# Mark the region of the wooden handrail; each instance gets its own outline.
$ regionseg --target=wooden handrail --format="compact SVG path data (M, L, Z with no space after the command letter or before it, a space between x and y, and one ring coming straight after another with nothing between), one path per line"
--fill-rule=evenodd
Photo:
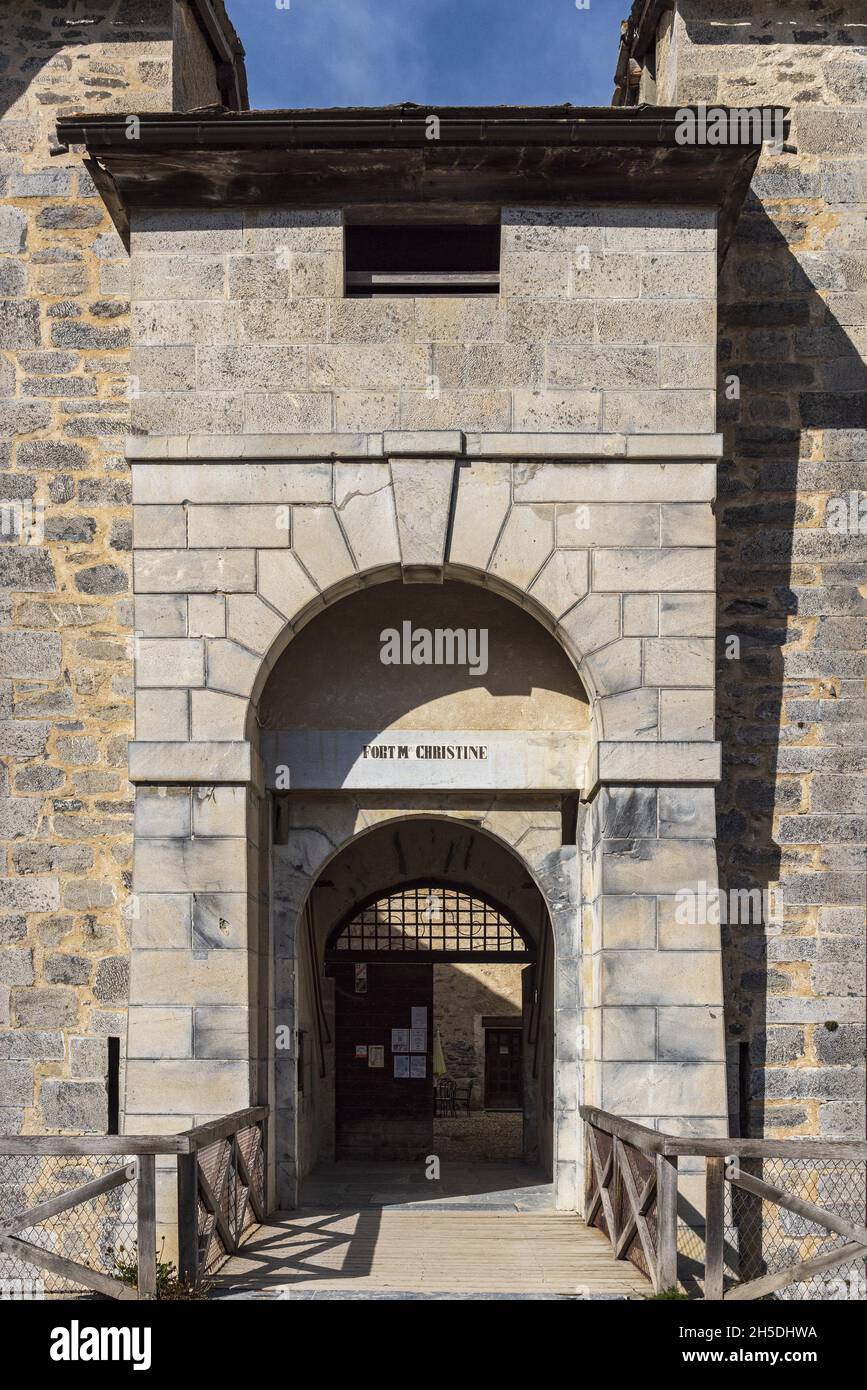
M842 1140L784 1139L746 1139L704 1136L676 1136L657 1131L592 1106L581 1106L581 1117L596 1128L622 1139L645 1152L663 1154L670 1157L735 1157L807 1159L847 1159L856 1161L867 1160L867 1142Z
M179 1261L181 1277L195 1284L206 1265L209 1239L201 1250L196 1208L201 1194L214 1219L214 1226L228 1252L236 1250L245 1231L248 1204L257 1222L265 1220L265 1206L253 1186L253 1176L237 1137L245 1130L259 1128L256 1144L263 1160L267 1149L266 1130L269 1106L263 1105L246 1108L174 1135L0 1136L0 1156L108 1157L121 1156L137 1160L16 1214L0 1228L0 1252L58 1274L114 1299L155 1298L157 1285L156 1227L156 1155L170 1155L177 1159ZM24 1240L18 1233L132 1181L136 1181L137 1288ZM230 1155L219 1193L214 1193L200 1167L198 1154L210 1145L229 1140ZM230 1168L247 1191L231 1225L224 1215L222 1205Z
M737 1139L699 1136L686 1137L667 1135L592 1106L581 1106L580 1113L587 1126L589 1193L585 1220L596 1225L602 1216L616 1259L628 1257L638 1238L656 1292L677 1286L677 1163L679 1157L705 1158L706 1206L704 1299L751 1301L867 1255L867 1227L760 1179L726 1160L784 1159L806 1166L828 1160L859 1165L867 1160L867 1143L859 1141ZM847 1243L754 1278L742 1264L738 1266L741 1282L725 1287L725 1183L843 1237ZM626 1157L625 1145L656 1161L656 1179L648 1179L639 1194ZM643 1218L655 1199L657 1234L655 1244ZM618 1229L619 1200L610 1194L626 1190L628 1207ZM610 1136L611 1152L603 1163L598 1137L601 1133Z
M59 1156L102 1156L177 1155L190 1154L205 1146L266 1118L269 1112L268 1105L247 1108L174 1135L106 1135L68 1136L58 1135L0 1136L0 1156L28 1155Z
M270 1109L266 1104L241 1110L191 1129L176 1137L186 1141L188 1146L180 1151L186 1153L192 1153L222 1139L227 1138L241 1130L259 1123L267 1118Z

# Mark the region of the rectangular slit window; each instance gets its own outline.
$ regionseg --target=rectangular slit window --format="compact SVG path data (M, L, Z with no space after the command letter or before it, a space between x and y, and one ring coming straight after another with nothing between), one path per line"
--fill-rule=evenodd
M107 1075L106 1079L107 1099L107 1133L112 1135L120 1133L120 1038L116 1036L107 1036Z
M499 290L500 225L365 224L345 226L346 295L352 297L498 294Z

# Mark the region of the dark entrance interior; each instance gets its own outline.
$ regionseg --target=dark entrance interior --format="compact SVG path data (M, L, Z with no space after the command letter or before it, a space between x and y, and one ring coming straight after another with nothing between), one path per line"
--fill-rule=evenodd
M522 858L474 820L413 813L381 822L354 838L329 860L298 907L287 905L286 920L296 921L291 981L299 1049L296 1087L294 1066L278 1070L277 1143L285 1143L288 1206L314 1202L466 1201L551 1206L554 1126L554 938L546 902ZM499 1061L495 1095L486 1081L486 1027L495 1023L511 1034L509 1066ZM295 871L293 861L275 849L275 894L278 905ZM281 1078L286 1077L285 1112L279 1104ZM297 812L309 824L309 806Z
M536 958L535 942L489 897L442 882L410 883L361 903L330 933L325 952L326 973L334 982L335 1158L382 1161L423 1159L446 1143L461 1139L467 1158L484 1151L484 1111L520 1111L523 1097L523 990L519 994L515 1014L496 1030L482 1028L484 1020L471 1012L481 986L489 996L491 975L510 965L513 984L526 971L532 973ZM449 998L435 999L435 976ZM508 1156L520 1157L524 1148L519 1130L517 1146ZM467 1036L479 1032L478 1058ZM447 965L463 966L463 973L442 973Z
M432 965L408 963L395 967L384 963L335 964L335 1018L336 1154L338 1158L385 1160L418 1160L430 1153L433 1133L432 1023L433 1007L433 972ZM392 1032L420 1034L424 1036L398 1038L401 1051L392 1051ZM418 1022L423 1008L425 1019L424 1030L412 1029L413 1011Z

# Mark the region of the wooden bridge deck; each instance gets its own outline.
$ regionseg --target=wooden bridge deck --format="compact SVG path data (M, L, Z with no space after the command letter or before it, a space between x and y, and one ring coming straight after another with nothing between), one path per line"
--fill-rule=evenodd
M650 1294L652 1286L629 1262L616 1261L603 1234L585 1226L572 1214L552 1211L412 1210L383 1207L350 1211L307 1208L270 1219L219 1272L214 1281L213 1296L222 1298L240 1295L268 1297L327 1293L334 1296L438 1295L623 1296Z

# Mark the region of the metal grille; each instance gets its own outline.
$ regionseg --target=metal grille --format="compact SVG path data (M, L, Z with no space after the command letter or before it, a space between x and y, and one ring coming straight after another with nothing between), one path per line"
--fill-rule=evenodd
M14 1233L33 1245L72 1260L92 1270L117 1278L116 1260L123 1247L126 1259L134 1261L136 1241L136 1181L131 1181L34 1225ZM123 1167L130 1160L117 1156L48 1156L28 1154L0 1156L0 1226L15 1215ZM0 1298L41 1298L46 1294L91 1294L83 1285L0 1252Z
M849 1239L771 1202L727 1184L726 1221L727 1287L783 1270L846 1245ZM865 1163L852 1160L763 1158L739 1160L743 1171L793 1196L806 1200L855 1225L864 1226L867 1197L865 1190ZM777 1300L864 1300L867 1296L867 1265L863 1256L812 1275L779 1290L772 1295Z
M378 899L366 906L346 925L332 945L332 950L337 954L391 952L404 953L529 955L526 943L514 925L487 901L455 889L428 886L403 889Z

